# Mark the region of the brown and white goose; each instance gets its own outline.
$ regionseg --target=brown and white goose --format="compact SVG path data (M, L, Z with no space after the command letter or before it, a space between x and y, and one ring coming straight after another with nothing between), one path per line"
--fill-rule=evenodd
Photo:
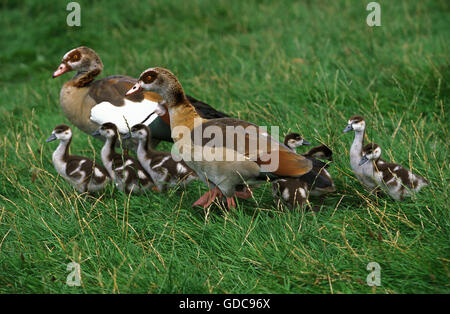
M160 140L171 141L168 113L160 118L154 111L157 104L161 99L160 95L151 92L141 91L125 97L125 93L138 81L130 76L116 75L96 80L96 77L103 71L103 63L95 51L87 47L82 46L71 50L65 54L59 67L53 74L53 78L57 77L71 71L76 71L74 77L64 84L60 93L60 103L64 114L73 124L86 133L90 134L96 130L104 123L109 122L116 124L120 133L125 134L129 132L129 127L139 123L143 123L150 127L155 145ZM199 115L205 118L216 118L227 117L227 115L192 97L187 96Z
M102 190L110 180L109 174L105 168L86 157L70 155L69 149L72 138L72 131L69 126L62 124L55 127L50 137L45 142L50 142L56 140L61 141L51 157L55 168L58 173L75 187L79 192L94 192Z
M311 149L306 153L301 155L312 161L313 169L318 175L324 179L323 182L329 182L329 186L316 186L315 182L309 185L310 195L316 196L320 196L325 194L334 192L336 190L331 176L326 169L329 165L317 159L317 158L321 158L329 160L332 160L332 151L326 145L321 145ZM296 152L297 147L305 145L312 145L307 141L298 133L290 133L285 136L284 143L294 152ZM301 181L301 179L290 179L285 183L287 188L293 190L289 193L291 196L296 188L295 182L290 181ZM303 182L298 182L296 185L303 186Z
M128 194L132 193L136 194L141 192L154 186L153 182L150 176L135 158L125 153L120 154L115 151L116 144L119 139L119 135L117 127L112 123L105 123L92 135L96 136L101 135L106 139L105 143L101 151L101 158L104 165L109 174L115 183L118 189Z
M429 183L426 179L416 174L415 174L398 164L386 162L380 158L382 151L380 146L375 143L369 143L362 149L362 157L358 165L362 166L367 165L363 170L364 176L370 179L379 187L397 200L404 200L405 197L410 197L413 192L419 192L421 188L426 187Z
M249 197L250 191L237 192L241 187L270 179L305 176L305 180L314 180L317 176L312 170L312 162L304 157L294 153L287 147L274 139L263 129L249 122L231 118L213 119L207 120L200 117L185 95L182 87L178 80L169 70L162 68L150 68L142 73L138 81L126 95L130 95L143 89L159 93L166 102L170 118L170 125L175 146L188 166L193 169L202 180L212 188L193 204L208 207L217 196L225 195L228 207L236 207L234 196L243 193L242 197Z
M186 184L198 178L195 172L189 168L183 160L175 161L170 152L156 151L152 149L151 140L151 133L148 127L143 124L137 124L131 128L131 137L138 139L137 155L139 162L147 172L151 175L152 179L159 191L163 192L169 188L181 183Z

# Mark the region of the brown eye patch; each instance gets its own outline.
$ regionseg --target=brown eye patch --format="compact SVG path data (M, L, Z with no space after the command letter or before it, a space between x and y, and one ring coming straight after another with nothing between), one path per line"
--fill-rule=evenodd
M155 80L157 76L157 73L153 71L151 71L144 73L142 76L142 80L145 84L149 84Z
M81 55L80 51L76 50L75 50L73 51L72 51L67 55L63 61L64 62L76 62L80 60L81 59Z
M72 57L72 61L79 61L81 58L81 56L79 52L77 50L76 52Z

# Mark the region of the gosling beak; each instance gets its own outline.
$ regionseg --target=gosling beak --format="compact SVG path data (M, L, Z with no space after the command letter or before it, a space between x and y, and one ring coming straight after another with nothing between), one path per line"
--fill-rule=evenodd
M68 65L64 63L61 63L55 72L53 73L52 78L55 78L63 74L72 70L72 68Z
M57 139L55 135L56 134L51 134L51 136L46 139L46 141L47 143L53 141Z
M126 140L131 138L131 134L129 133L125 133L127 134L121 134L121 136L122 140Z
M142 88L139 82L137 82L126 94L126 96L129 96L142 90Z
M369 159L365 156L363 156L359 163L359 167L360 166L366 163Z
M342 131L345 133L346 133L353 130L353 128L351 124L346 125L348 126Z
M95 137L97 136L100 136L101 135L99 130L97 130L92 133L90 134Z
M305 140L304 139L302 145L311 145L311 143Z

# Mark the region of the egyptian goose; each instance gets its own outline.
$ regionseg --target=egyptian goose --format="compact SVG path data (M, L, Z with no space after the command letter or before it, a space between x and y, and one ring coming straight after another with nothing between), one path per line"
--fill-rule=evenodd
M52 155L52 161L57 172L65 179L69 182L80 192L94 192L102 190L110 180L110 177L106 169L92 160L86 157L70 155L69 149L72 138L72 131L69 126L62 124L55 127L50 137L45 142L50 142L56 140L61 141Z
M362 149L362 157L360 160L359 164L362 168L365 177L370 179L378 186L389 194L396 200L404 200L405 197L411 196L412 192L419 192L421 188L426 187L429 183L426 179L409 171L400 165L386 162L380 158L382 151L380 146L375 143L369 143Z
M170 125L175 146L188 166L196 172L200 179L213 188L193 204L205 207L209 206L217 196L225 195L228 207L236 207L233 196L249 197L250 191L236 191L241 187L270 179L305 176L306 180L314 180L317 176L312 170L312 162L304 157L293 152L287 147L277 141L261 128L249 122L231 118L212 119L208 120L201 118L185 95L182 87L178 80L169 70L162 68L150 68L142 73L137 83L128 91L127 95L131 95L143 89L159 93L166 103L170 118ZM318 181L322 181L319 176Z
M141 91L125 97L126 92L136 83L136 79L128 76L117 75L95 80L103 69L103 63L95 51L87 47L82 46L71 50L65 54L60 65L53 74L53 79L67 72L76 71L74 77L64 84L60 93L60 102L63 112L70 122L86 133L91 134L103 123L110 122L115 124L121 134L129 133L129 127L139 123L143 123L150 127L156 145L160 140L171 141L168 115L160 117L154 113L155 108L161 99L160 95L151 92ZM199 115L205 118L216 118L227 117L227 115L214 109L210 106L187 95L189 100L194 106Z
M101 156L102 162L111 177L115 183L118 189L128 194L132 193L136 194L155 186L150 176L136 159L126 153L120 154L115 151L115 147L119 138L118 128L112 123L107 122L102 125L94 132L93 136L102 135L106 140L101 152Z
M313 169L319 176L325 178L324 182L329 182L329 186L318 186L314 183L310 184L309 187L310 195L319 196L336 191L332 177L326 169L329 165L317 159L317 158L321 158L325 159L332 160L332 151L328 147L324 145L320 145L311 149L306 153L301 155L308 159L312 161L313 165ZM285 136L284 143L287 146L294 152L296 153L297 147L305 145L311 145L311 143L305 140L300 134L296 133L290 133ZM287 188L293 189L290 194L292 194L295 189L295 185L293 182L289 182ZM289 181L297 180L297 181L302 179L290 179ZM299 183L297 184L304 185Z
M147 172L151 175L152 179L159 191L164 192L168 187L172 187L180 183L186 184L197 178L197 174L185 164L183 160L175 161L170 152L156 151L151 148L151 133L148 127L143 124L137 124L131 128L131 137L136 138L138 141L137 151L136 151L139 162Z
M356 115L351 117L348 121L347 127L342 131L345 133L352 131L356 133L352 144L350 150L350 164L353 171L356 176L361 183L367 188L372 191L378 192L377 186L372 180L364 175L364 169L359 165L362 155L362 149L364 145L364 141L365 129L366 125L364 119L360 116Z

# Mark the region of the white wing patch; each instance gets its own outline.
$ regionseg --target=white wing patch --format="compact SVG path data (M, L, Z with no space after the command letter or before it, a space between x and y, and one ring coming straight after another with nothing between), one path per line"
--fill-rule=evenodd
M177 167L177 171L179 174L183 174L187 172L187 170L181 163L177 163L176 169Z
M149 116L150 116L144 123L148 125L159 116L154 112L157 106L157 103L146 99L140 102L134 102L124 98L125 104L122 106L116 106L106 101L98 104L91 109L91 114L90 119L94 122L100 125L107 122L113 123L117 126L120 133L125 134L129 132L129 128L141 122Z

